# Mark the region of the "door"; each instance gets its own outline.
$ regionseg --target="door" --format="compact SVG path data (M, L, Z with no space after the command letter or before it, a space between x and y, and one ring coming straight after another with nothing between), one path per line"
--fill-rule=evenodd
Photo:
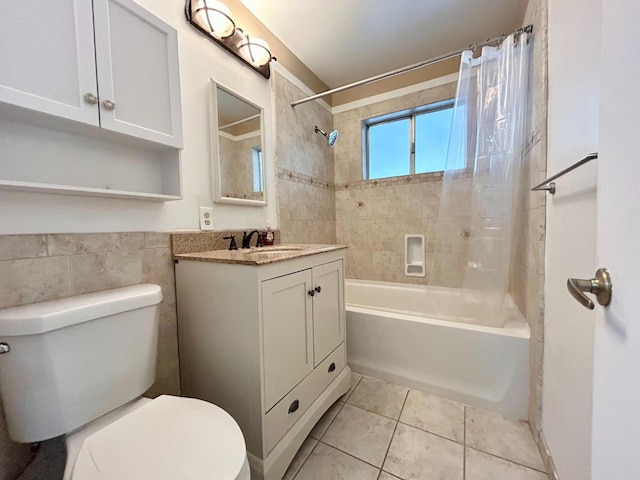
M596 305L595 341L594 346L592 474L593 480L626 479L640 479L640 367L640 241L640 214L638 210L640 203L640 137L639 133L640 93L637 80L640 76L640 63L637 56L637 21L640 17L640 2L624 0L607 0L602 2L602 56L600 72L600 156L598 160L598 225L597 242L598 266L608 268L612 278L613 290L612 303L606 308Z
M49 0L42 2L0 1L0 102L6 103L97 126L99 122L98 106L85 101L85 94L97 95L93 38L93 16L91 0Z
M312 269L314 290L313 303L314 360L314 367L319 364L345 339L345 314L343 278L343 270L342 261L337 261L315 267Z
M154 142L182 148L180 93L177 36L176 30L130 0L94 0L96 61L101 107L101 127Z
M262 282L262 314L265 406L266 412L313 370L313 340L312 305L310 293L313 289L311 270L306 270Z

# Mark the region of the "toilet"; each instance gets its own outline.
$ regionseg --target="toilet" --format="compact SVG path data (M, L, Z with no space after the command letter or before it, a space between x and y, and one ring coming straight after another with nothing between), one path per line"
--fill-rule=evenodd
M240 428L229 414L213 404L195 399L164 395L152 400L141 396L155 380L159 310L162 294L159 286L151 284L137 285L0 310L0 390L10 437L17 442L38 442L62 435L66 435L67 457L64 479L83 480L129 479L144 480L182 479L249 480L250 474L244 439Z

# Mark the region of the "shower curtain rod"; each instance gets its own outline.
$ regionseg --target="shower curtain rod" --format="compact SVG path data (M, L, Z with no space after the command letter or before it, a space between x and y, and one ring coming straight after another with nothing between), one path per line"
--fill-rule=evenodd
M501 42L509 35L503 34L479 43L474 43L465 48L436 57L429 60L423 61L362 80L310 96L290 103L292 108L298 105L353 88L371 83L411 71L449 59L460 55L465 51L470 49L473 50L489 45L495 42ZM530 24L529 25L516 29L513 34L531 33L534 25Z

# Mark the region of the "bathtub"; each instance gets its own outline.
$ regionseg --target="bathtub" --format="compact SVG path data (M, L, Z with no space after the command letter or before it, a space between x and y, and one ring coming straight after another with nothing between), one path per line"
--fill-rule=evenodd
M354 371L380 378L467 404L494 411L513 419L526 419L528 414L529 368L529 346L530 330L523 317L509 299L505 328L481 326L457 321L441 309L455 301L455 289L346 279L345 292L347 316L347 361Z

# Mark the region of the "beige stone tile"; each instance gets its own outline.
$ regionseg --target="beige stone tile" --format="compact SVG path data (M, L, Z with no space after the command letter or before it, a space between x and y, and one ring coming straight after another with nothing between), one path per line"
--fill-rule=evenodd
M168 232L144 232L144 248L154 248L171 247L171 234Z
M463 445L400 423L397 428L382 469L404 479L421 480L463 480Z
M519 480L547 480L547 474L505 460L467 447L465 455L465 462L466 480L494 480L498 479Z
M380 468L383 462L393 434L396 422L390 419L347 404L340 411L322 439L323 442Z
M318 443L318 441L312 438L307 437L296 454L284 475L283 480L293 480L295 476L298 472L313 450Z
M526 422L508 420L496 413L473 407L466 407L466 446L471 447L544 472L544 466L538 449L533 439L529 426Z
M301 480L376 480L378 476L379 470L372 466L336 449L322 443L319 443L313 451L295 478Z
M136 251L122 251L91 255L77 255L69 257L74 294L82 294L142 283L143 274L142 270L143 260L143 250Z
M0 308L23 305L66 297L72 295L69 271L69 257L43 257L30 259L10 260L0 262Z
M153 283L161 286L163 293L163 301L169 304L175 304L175 280L174 265L170 248L166 247L162 248L145 249L142 253L143 257L142 270L142 281L146 283Z
M367 377L363 377L346 403L348 403L393 419L398 420L409 389L398 385Z
M441 397L413 390L410 390L399 420L399 421L410 425L444 437L459 443L464 443L464 405Z
M46 235L0 235L0 260L8 260L29 258L42 257L47 256L47 248Z
M144 248L144 233L140 232L132 232L128 233L106 233L84 234L47 234L48 250L50 256L65 255L92 254L99 253L112 252L122 250L136 250Z
M400 480L399 478L392 475L386 472L382 471L381 471L380 475L378 478L378 480Z
M310 433L309 436L315 439L320 440L344 405L344 403L340 401L337 401L329 408L316 424Z

